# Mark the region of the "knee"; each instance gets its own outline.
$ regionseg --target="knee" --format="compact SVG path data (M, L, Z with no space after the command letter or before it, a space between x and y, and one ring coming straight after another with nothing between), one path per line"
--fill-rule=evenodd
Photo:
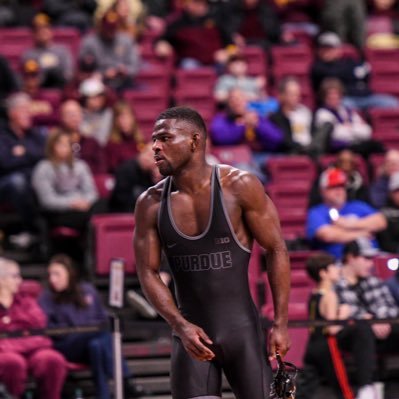
M10 175L9 184L10 184L10 188L17 192L24 193L26 192L29 186L27 177L22 173L17 172Z
M66 373L66 362L63 356L58 352L52 349L44 349L39 351L32 357L31 362L32 369L34 374L47 374L62 373L60 374Z
M6 353L1 355L0 366L3 370L3 374L8 374L14 377L22 380L26 378L27 374L27 363L25 359L20 355L16 353Z
M99 353L101 352L104 345L104 342L102 338L100 337L96 338L91 339L88 345L89 352L92 354L95 353Z

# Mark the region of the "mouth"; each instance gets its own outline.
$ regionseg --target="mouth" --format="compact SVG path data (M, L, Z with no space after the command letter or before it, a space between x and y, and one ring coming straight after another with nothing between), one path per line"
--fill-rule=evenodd
M158 155L156 155L154 156L155 164L158 165L164 160L164 158Z

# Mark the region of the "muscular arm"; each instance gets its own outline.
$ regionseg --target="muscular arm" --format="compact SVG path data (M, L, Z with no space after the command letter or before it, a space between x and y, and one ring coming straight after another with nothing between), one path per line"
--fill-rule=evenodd
M157 214L159 203L154 196L156 190L152 187L137 200L135 211L136 225L134 235L134 247L136 258L136 267L141 286L146 296L159 313L168 323L175 332L181 339L188 353L195 358L199 360L211 360L214 356L213 352L201 342L213 343L201 328L190 323L183 317L177 308L171 293L160 277L161 247L157 229Z
M266 250L267 258L267 271L273 298L275 319L269 345L269 350L271 355L275 355L276 349L283 357L289 348L289 342L287 330L289 293L290 289L290 270L289 259L285 243L281 234L280 225L275 207L272 202L266 195L262 185L256 177L248 174L240 178L237 187L245 221L254 239Z

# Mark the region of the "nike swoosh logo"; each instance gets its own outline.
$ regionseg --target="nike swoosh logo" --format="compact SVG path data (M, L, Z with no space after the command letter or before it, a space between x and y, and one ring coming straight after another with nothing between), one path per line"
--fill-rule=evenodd
M173 243L171 244L167 244L167 248L172 248L176 246L177 244L178 243Z

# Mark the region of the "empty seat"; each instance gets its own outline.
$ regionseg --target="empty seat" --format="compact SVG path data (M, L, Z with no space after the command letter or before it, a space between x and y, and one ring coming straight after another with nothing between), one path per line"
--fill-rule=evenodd
M73 56L76 56L78 52L80 44L80 40L81 36L79 31L75 28L71 27L54 27L53 30L53 39L55 43L63 45L68 48Z
M397 268L397 255L393 254L388 254L384 255L379 255L374 258L374 274L378 277L384 280L388 279L394 276L396 272ZM395 268L396 265L396 270Z
M290 185L293 181L298 182L309 182L314 180L316 171L315 165L309 157L305 156L283 156L279 157L272 157L268 159L266 166L268 172L272 182L286 182Z
M310 180L306 182L297 182L293 181L290 185L285 182L281 183L280 184L278 180L271 184L266 187L267 192L277 208L277 209L286 208L296 208L307 209L308 204L309 200L309 195L311 187L312 182Z
M95 184L98 191L100 197L105 199L109 198L115 185L115 177L111 174L105 173L101 173L103 174L96 174L92 177L94 177Z
M399 109L372 109L369 113L372 126L374 131L395 132L399 134Z
M201 67L191 70L177 69L175 76L176 82L175 97L183 94L184 92L187 96L189 94L193 96L206 95L212 96L213 92L214 85L216 80L216 73L213 67Z
M92 248L91 250L96 274L100 276L105 276L109 274L111 260L115 258L123 258L126 262L126 272L131 274L135 273L135 260L132 244L134 224L134 217L129 214L110 214L108 215L94 215L91 220L92 235L91 240Z
M264 76L267 72L267 67L265 53L262 47L258 46L247 46L242 49L242 53L248 65L248 74L252 76Z
M278 210L283 238L288 241L293 241L305 238L305 227L307 215L306 210L302 209L288 208L283 208Z
M238 145L236 146L214 146L212 149L212 153L219 159L221 163L223 163L234 166L240 164L252 164L252 154L250 148L246 145Z

